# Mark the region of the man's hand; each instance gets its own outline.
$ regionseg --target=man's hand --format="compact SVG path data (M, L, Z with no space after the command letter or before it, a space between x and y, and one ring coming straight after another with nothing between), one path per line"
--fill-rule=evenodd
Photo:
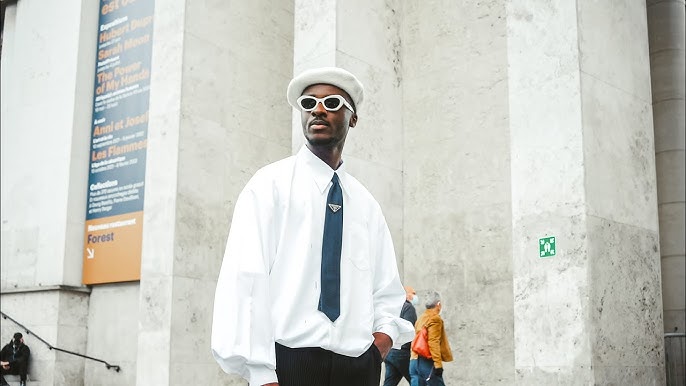
M278 383L270 383L269 384L265 384L262 386L279 386Z
M387 355L392 347L392 341L390 337L384 333L380 332L373 333L374 339L374 344L378 349L380 353L383 361Z

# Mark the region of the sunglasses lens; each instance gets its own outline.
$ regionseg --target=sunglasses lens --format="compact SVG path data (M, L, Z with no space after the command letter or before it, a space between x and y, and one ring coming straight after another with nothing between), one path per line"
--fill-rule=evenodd
M301 98L300 103L301 107L305 110L310 110L314 109L317 103L316 99L309 97L307 98Z
M323 102L326 109L329 110L338 110L342 104L341 100L335 97L326 97Z

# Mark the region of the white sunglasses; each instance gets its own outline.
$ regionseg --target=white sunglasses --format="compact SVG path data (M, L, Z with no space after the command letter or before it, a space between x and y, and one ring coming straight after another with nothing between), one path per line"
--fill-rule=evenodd
M306 95L302 95L297 99L297 103L303 111L308 112L313 111L320 102L327 111L338 111L342 106L346 106L348 109L354 113L353 107L347 102L343 96L339 95L330 95L320 99L312 96Z

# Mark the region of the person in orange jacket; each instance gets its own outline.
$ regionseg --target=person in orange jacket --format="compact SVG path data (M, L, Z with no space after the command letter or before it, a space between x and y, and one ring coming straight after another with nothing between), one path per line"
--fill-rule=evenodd
M430 291L425 304L426 310L419 318L415 324L415 330L417 334L426 326L428 334L428 343L430 350L431 358L420 357L416 352L412 351L410 359L410 366L411 386L445 386L443 378L443 362L448 362L453 360L452 352L446 334L443 320L440 315L442 307L440 295L437 291Z

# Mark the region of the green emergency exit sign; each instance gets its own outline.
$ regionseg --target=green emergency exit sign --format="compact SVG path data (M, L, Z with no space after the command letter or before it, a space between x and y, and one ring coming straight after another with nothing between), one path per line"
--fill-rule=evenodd
M539 239L539 254L540 258L548 258L554 256L556 253L556 239L554 236Z

